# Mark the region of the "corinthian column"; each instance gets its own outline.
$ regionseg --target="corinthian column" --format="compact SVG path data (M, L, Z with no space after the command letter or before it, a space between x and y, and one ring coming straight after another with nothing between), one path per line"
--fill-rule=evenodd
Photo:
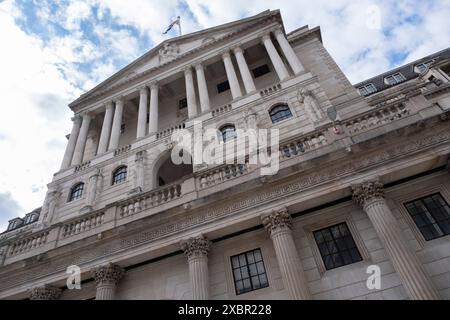
M150 86L151 93L150 102L149 124L149 132L150 134L159 132L158 131L158 121L159 117L158 113L159 109L158 103L159 105L158 91L159 93L159 87L157 82L153 82Z
M74 151L74 154L72 160L72 165L77 165L81 163L83 158L89 127L91 119L91 117L89 113L84 113L81 128L79 133Z
M230 53L228 51L224 53L223 52L222 57L227 77L230 87L233 99L235 99L242 96L241 88L240 87L236 73L232 62L231 59Z
M282 81L288 78L289 74L282 60L274 46L271 39L270 34L269 32L262 37L263 46L264 45L272 63L280 80Z
M73 155L75 148L80 129L81 123L82 118L77 115L72 118L73 124L73 126L70 134L68 143L66 148L61 166L61 170L67 169L70 165L72 161Z
M206 112L210 110L210 102L209 97L206 80L204 71L204 67L202 64L198 64L195 66L197 77L199 91L200 101L201 112Z
M137 130L137 134L136 138L138 139L143 137L146 135L147 115L147 102L148 98L147 87L146 88L145 86L140 88L140 95L139 104L138 117Z
M112 123L113 115L114 109L113 111L114 106L112 101L111 101L106 104L105 111L105 113L103 122L100 136L98 150L97 149L97 154L101 154L106 152L107 151L108 141L110 136Z
M185 79L186 93L188 109L188 115L189 119L190 119L194 118L197 114L197 107L195 90L194 85L193 76L191 67L187 67L184 71Z
M296 300L300 300L311 299L306 278L303 269L299 255L295 245L291 230L292 226L292 220L290 215L285 208L278 211L274 211L266 216L262 217L262 221L265 228L268 232L273 242L284 285L291 299Z
M123 277L124 271L120 266L110 263L108 265L102 266L96 268L92 271L92 275L96 283L96 300L114 300L114 298L117 282Z
M182 242L181 247L187 257L189 266L189 273L193 300L205 300L209 299L209 289L208 256L210 248L211 242L203 236L189 239L186 241Z
M116 99L115 106L116 104L115 109L112 127L110 139L109 144L109 150L114 150L118 148L121 131L122 120L123 112L123 107L124 105L123 98Z
M304 68L285 36L281 28L278 28L274 33L277 40L283 52L291 67L295 74L298 74L304 71Z
M429 277L426 273L421 262L414 252L408 245L404 237L396 219L393 215L384 197L382 183L376 180L374 181L368 181L353 187L353 198L356 203L360 205L367 214L384 246L392 262L394 267L411 299L420 300L439 299L439 295L433 286Z
M256 91L256 86L255 88L254 82L249 69L243 53L243 49L239 47L237 47L233 49L238 65L241 76L243 80L245 89L247 93L251 92Z
M53 286L49 285L42 285L44 286L36 287L32 288L30 292L30 300L56 300L60 297L62 290Z

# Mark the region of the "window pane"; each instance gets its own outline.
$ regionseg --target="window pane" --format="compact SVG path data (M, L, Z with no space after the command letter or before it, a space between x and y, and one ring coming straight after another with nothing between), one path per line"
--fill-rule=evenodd
M236 256L231 257L231 263L234 268L238 265L240 266L238 268L233 270L233 274L235 285L236 290L236 294L240 294L268 286L267 276L266 276L264 264L261 253L260 249L256 249Z

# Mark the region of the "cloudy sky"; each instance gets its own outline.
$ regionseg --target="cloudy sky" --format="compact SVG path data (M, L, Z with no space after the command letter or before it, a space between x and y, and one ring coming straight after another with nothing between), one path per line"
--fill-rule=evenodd
M288 32L306 24L321 27L324 44L351 81L355 83L395 67L450 46L450 0L398 0L394 1L348 0L333 1L323 0L268 1L260 0L163 0L85 0L75 1L53 0L0 0L0 151L0 231L6 227L7 220L24 214L42 205L48 183L59 168L66 142L65 136L71 129L71 112L66 105L71 101L163 40L176 34L162 35L171 18L181 15L183 32L188 33L256 14L267 9L280 9Z

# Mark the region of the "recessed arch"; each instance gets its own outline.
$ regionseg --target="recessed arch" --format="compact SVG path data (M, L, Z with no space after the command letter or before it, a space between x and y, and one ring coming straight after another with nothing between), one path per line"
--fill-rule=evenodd
M172 148L171 150L166 151L162 154L159 157L155 162L152 171L153 180L152 182L153 188L157 188L181 180L185 177L193 174L192 157L190 163L191 164L180 163L182 164L177 164L173 163L171 156L172 152Z

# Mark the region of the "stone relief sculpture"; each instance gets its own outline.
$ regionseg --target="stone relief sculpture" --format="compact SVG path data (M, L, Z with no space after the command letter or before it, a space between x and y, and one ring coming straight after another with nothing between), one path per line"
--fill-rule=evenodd
M299 92L298 97L300 102L304 104L305 111L310 120L314 123L319 121L323 119L324 118L324 114L320 107L320 106L313 92L305 88L303 88L299 90Z
M164 63L173 59L177 57L180 52L180 50L178 46L174 43L165 43L161 49L159 51L159 57L160 63Z

